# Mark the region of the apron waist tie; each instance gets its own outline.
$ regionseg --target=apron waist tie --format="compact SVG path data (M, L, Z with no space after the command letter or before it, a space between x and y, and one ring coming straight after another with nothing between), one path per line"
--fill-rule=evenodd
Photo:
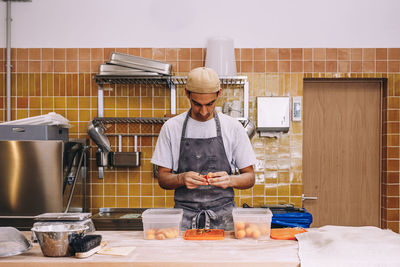
M199 221L202 214L204 214L205 218L205 222L204 229L210 229L210 218L211 220L215 220L219 217L218 216L214 211L208 209L206 210L202 210L195 215L192 219L192 229L198 229Z

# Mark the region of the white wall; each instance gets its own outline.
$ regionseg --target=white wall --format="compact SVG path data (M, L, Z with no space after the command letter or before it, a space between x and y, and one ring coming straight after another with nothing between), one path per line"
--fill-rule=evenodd
M220 35L235 39L235 47L400 47L400 0L230 0L73 0L32 0L32 2L12 2L12 47L24 48L31 47L206 47L207 38ZM0 47L5 47L6 31L6 2L0 1Z

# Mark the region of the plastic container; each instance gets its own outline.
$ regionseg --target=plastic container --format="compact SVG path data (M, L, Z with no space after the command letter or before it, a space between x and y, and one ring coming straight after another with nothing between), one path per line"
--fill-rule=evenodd
M211 68L215 70L219 76L237 76L235 53L234 48L233 39L225 37L215 37L209 39L207 46L205 66Z
M249 238L257 240L266 240L270 238L270 233L272 216L272 212L267 208L253 208L249 209L245 208L234 208L232 212L234 224L235 236L238 239L246 238L249 239Z
M25 252L32 248L32 245L20 231L13 227L0 227L0 257L7 257L17 255Z
M144 239L151 240L161 240L172 239L176 238L180 236L180 227L182 219L183 213L183 209L148 209L143 212L142 216L144 235Z

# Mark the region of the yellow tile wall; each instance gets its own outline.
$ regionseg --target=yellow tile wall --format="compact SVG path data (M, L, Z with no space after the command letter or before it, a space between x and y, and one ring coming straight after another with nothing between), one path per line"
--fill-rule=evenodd
M303 77L323 78L351 77L388 78L388 90L385 99L387 106L384 110L384 140L383 147L382 216L384 225L399 232L399 200L400 140L399 136L400 98L400 48L237 48L235 51L238 75L248 75L250 87L250 118L256 120L256 96L303 96ZM115 51L165 61L173 65L174 75L186 75L190 69L204 65L206 49L202 48L12 48L12 120L45 114L54 111L66 117L74 127L70 129L70 138L87 138L86 129L88 121L97 116L97 86L92 77L98 72L98 66L108 60L110 53ZM256 135L251 140L258 161L255 167L256 183L253 188L245 190L236 190L235 200L238 206L244 203L254 206L269 204L293 204L301 207L302 181L302 122L291 122L290 131L277 139L261 138ZM106 171L104 179L97 179L97 170L94 157L96 148L92 141L90 177L88 183L89 201L90 209L95 212L102 207L173 207L173 191L162 190L154 178L150 159L156 143L156 137L138 137L138 148L142 153L141 167L135 168L119 168ZM161 86L139 85L107 85L104 92L105 116L129 117L161 117L170 112L169 90ZM147 134L159 132L161 125L118 124L109 126L107 133ZM0 48L0 121L5 121L6 116L5 61L6 57L4 48ZM222 106L224 102L242 98L242 89L232 87L223 89L222 97L218 100L217 105ZM177 110L180 114L189 107L182 85L177 87ZM121 151L133 151L134 146L132 137L123 137ZM110 137L111 144L116 149L119 140L115 137Z

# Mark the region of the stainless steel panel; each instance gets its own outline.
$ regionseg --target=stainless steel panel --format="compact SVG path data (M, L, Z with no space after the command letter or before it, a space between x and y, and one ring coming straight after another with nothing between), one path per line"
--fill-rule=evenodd
M104 75L109 76L107 75L118 76L140 76L138 77L147 76L160 76L160 74L159 73L140 70L122 66L117 65L105 64L100 64L99 69L99 74L97 75Z
M140 57L124 54L113 52L110 57L110 61L106 63L108 63L122 66L132 68L158 73L166 75L171 75L172 69L172 65L164 62L153 60L148 59Z
M110 165L116 167L136 167L140 166L141 154L141 152L113 152L109 155L111 156Z
M0 140L57 140L61 140L67 142L69 137L68 136L69 132L68 128L65 128L54 125L0 125Z
M38 221L81 221L87 219L91 217L91 213L45 213L34 217L35 220Z
M142 213L147 209L145 208L100 208L99 213L93 215L92 219L94 223L97 230L143 230L142 217L141 218Z
M28 216L37 215L47 212L61 212L63 207L62 189L63 165L63 141L0 141L0 216Z

